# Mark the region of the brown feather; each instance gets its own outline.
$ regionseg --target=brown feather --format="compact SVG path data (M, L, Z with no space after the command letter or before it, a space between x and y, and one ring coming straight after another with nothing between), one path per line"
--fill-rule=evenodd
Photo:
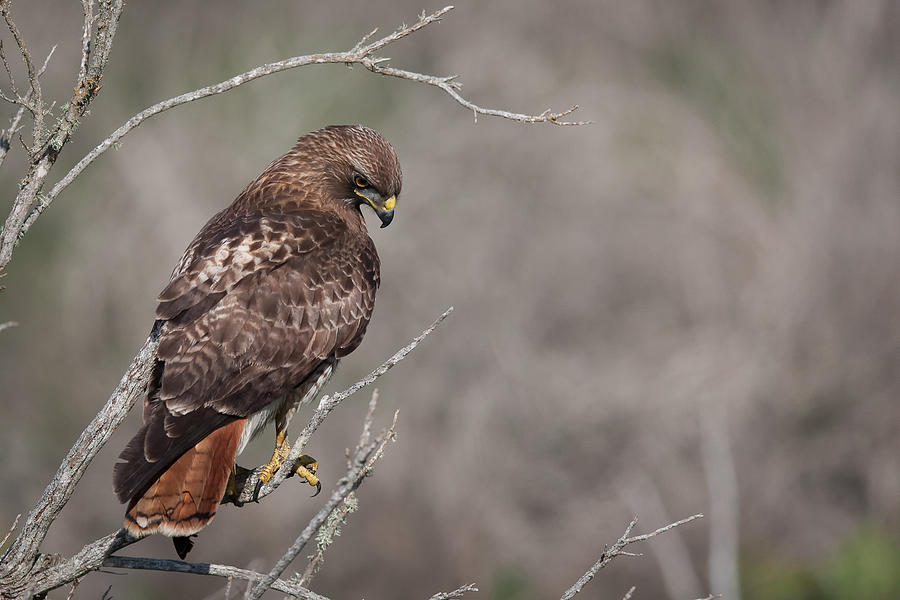
M245 423L245 419L239 419L219 428L183 454L141 495L131 500L125 519L125 526L129 533L138 537L158 532L170 536L188 536L198 532L214 518L218 506L225 492L237 449Z

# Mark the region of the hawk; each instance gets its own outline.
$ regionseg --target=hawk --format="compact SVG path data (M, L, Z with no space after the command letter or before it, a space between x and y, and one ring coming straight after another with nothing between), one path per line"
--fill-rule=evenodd
M298 405L313 398L329 379L340 359L358 347L369 323L380 278L379 259L360 210L364 204L372 208L384 227L391 223L402 180L398 159L391 145L379 134L363 126L330 126L302 136L288 153L272 162L228 207L214 216L193 239L158 298L155 329L159 342L143 406L143 424L114 465L113 485L120 502L128 503L124 526L135 538L155 533L171 536L182 559L193 546L189 538L211 522L235 472L235 458L266 424L275 420L276 450L258 478L269 481L288 454L287 424ZM314 460L304 456L294 470L319 489Z

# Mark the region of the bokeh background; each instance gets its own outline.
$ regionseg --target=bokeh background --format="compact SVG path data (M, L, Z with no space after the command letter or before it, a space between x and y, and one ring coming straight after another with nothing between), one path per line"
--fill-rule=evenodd
M586 127L530 126L473 115L436 89L333 64L283 73L155 117L89 168L49 209L16 252L0 295L0 321L16 319L20 326L0 333L0 529L34 504L67 449L108 396L150 329L155 297L193 233L302 133L330 123L363 123L384 132L400 155L406 178L393 227L372 232L383 261L383 284L366 342L343 366L331 389L356 381L453 304L454 315L408 359L380 381L382 425L399 409L399 438L360 493L361 505L331 550L313 589L332 598L424 598L475 580L483 598L506 600L558 597L637 514L640 532L700 511L708 517L643 546L644 557L618 559L583 591L584 598L619 598L634 584L636 598L694 599L714 592L749 599L900 598L900 5L892 1L661 1L462 2L445 20L385 50L396 66L436 74L460 73L467 97L484 106L534 113L580 104ZM100 95L55 169L57 177L128 117L155 102L286 56L348 48L375 25L385 32L416 18L421 2L198 1L129 3ZM323 501L291 481L260 506L224 507L190 558L268 570ZM119 527L122 511L110 490L111 465L140 420L136 410L94 463L43 548L66 554ZM16 2L17 21L36 57L59 43L44 83L45 97L68 98L77 68L81 18L79 2ZM74 597L97 598L111 584L113 598L223 597L223 580L175 574L90 574ZM327 489L343 473L345 448L355 444L368 396L365 391L341 407L311 443ZM10 156L0 175L6 207L15 193L22 152ZM174 557L169 540L155 537L127 549L126 554ZM271 448L268 434L240 462L264 461Z

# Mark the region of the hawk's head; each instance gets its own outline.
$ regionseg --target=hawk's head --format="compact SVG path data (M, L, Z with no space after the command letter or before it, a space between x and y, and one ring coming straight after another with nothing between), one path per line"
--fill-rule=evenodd
M334 125L306 134L298 140L294 150L311 163L316 164L321 168L320 174L326 178L325 186L328 196L352 205L358 209L365 203L373 209L385 227L391 223L397 199L401 191L402 175L398 159L391 145L378 132L363 126Z

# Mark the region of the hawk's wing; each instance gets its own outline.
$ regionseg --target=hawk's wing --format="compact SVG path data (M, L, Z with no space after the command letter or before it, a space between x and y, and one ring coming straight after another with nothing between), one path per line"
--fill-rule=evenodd
M329 213L306 211L287 214L247 214L220 228L216 218L200 232L167 287L160 294L156 316L163 322L157 354L157 365L144 408L144 427L123 452L113 477L117 494L123 502L133 497L182 454L214 430L236 418L251 416L304 380L326 357L347 355L360 343L374 306L374 297L379 279L379 261L369 236L351 235L344 220Z

